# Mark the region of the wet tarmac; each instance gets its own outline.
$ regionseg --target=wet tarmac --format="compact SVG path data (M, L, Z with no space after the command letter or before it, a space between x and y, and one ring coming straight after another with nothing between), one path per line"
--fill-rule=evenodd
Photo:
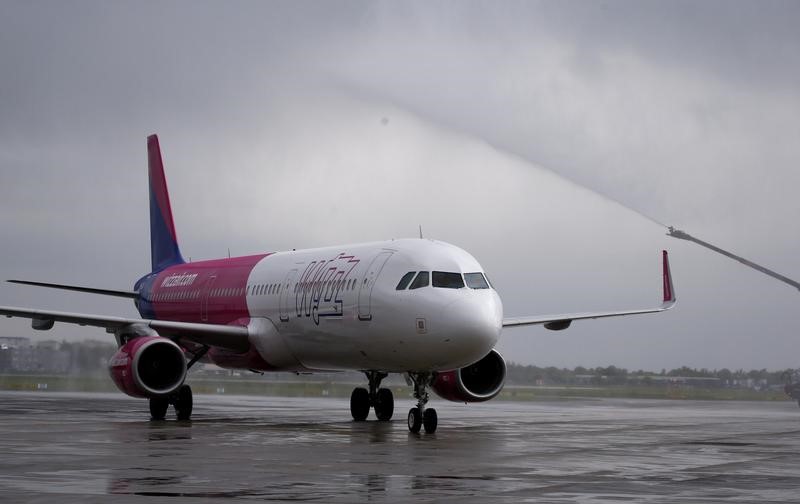
M404 416L412 401L398 398L394 422L351 422L347 400L252 397L196 396L192 422L148 422L145 402L115 394L0 393L0 502L152 502L305 501L329 503L372 502L579 502L800 502L800 411L794 403L697 402L638 400L577 400L524 403L495 401L478 405L462 405L433 401L441 419L436 435L409 435Z

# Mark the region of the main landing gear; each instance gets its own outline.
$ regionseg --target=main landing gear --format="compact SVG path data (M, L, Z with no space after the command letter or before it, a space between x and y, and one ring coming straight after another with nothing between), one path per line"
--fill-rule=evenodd
M189 420L191 416L193 404L192 390L188 384L183 384L175 393L169 396L161 397L154 397L149 399L149 406L152 420L165 420L169 405L173 405L176 412L177 420Z
M408 417L408 428L411 433L419 433L423 426L426 433L432 434L436 431L438 424L438 416L436 410L432 408L424 408L429 398L426 388L431 382L433 377L431 373L409 373L409 376L413 383L414 387L414 396L418 401L417 406L409 410Z
M365 373L369 382L369 390L360 387L354 389L351 395L350 406L352 416L355 421L365 421L369 413L370 407L374 409L377 419L381 421L387 421L391 419L394 411L394 398L391 390L387 388L380 388L380 383L388 374L378 371L367 371Z

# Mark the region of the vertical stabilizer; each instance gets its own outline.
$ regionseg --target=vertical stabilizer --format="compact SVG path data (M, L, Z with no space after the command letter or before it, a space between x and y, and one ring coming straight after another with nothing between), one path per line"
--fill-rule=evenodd
M151 251L152 271L159 271L169 266L185 262L180 252L173 220L167 185L165 177L159 143L157 135L152 135L147 138L149 186L150 216Z

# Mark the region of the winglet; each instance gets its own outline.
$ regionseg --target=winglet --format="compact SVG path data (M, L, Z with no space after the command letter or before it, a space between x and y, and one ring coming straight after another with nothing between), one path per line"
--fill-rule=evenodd
M675 304L676 300L675 290L674 290L668 257L668 252L665 250L662 251L663 263L663 301L662 308L670 308Z
M180 252L172 215L171 207L158 138L155 134L147 137L150 211L151 257L153 271L159 271L172 265L185 263Z

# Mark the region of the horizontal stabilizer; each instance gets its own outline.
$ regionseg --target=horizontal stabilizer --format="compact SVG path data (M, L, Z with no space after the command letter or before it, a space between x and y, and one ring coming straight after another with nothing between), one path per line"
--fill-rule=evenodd
M139 297L138 292L134 291L113 290L69 285L30 281L22 280L7 280L7 282L18 284L51 288L104 295L135 299Z

